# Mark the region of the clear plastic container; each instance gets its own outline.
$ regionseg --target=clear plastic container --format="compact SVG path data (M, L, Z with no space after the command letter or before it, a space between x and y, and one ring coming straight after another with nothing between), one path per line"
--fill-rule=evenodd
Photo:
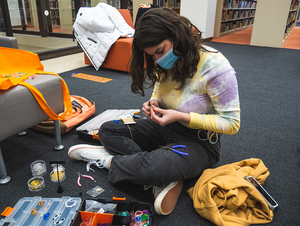
M45 185L43 177L39 176L35 176L35 177L30 178L27 183L28 185L29 190L35 192L37 192L41 190L45 187Z
M45 162L42 160L38 160L34 161L31 165L31 168L32 176L42 176L46 175L47 171Z
M50 172L50 177L52 182L58 182L58 174L59 176L59 181L61 182L65 180L66 178L65 172L65 168L61 165L59 163L57 167L57 164L52 164L53 169L51 173ZM58 172L57 174L57 170L58 168Z
M5 225L14 226L29 226L27 225L36 226L51 226L55 225L60 226L68 226L73 225L73 221L78 214L78 210L81 206L81 198L75 197L64 196L60 198L43 198L39 196L32 197L22 197L14 207L11 213L6 217L0 220L0 226L7 226ZM37 210L37 215L33 215L32 211L36 208ZM79 226L79 224L74 224L74 225ZM49 214L48 218L44 218L48 216Z

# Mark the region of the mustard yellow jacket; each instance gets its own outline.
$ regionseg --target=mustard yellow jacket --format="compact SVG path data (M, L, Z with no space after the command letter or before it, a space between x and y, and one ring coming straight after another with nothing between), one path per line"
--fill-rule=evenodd
M244 179L245 176L252 176L257 179L260 184L263 184L265 180L269 175L269 171L261 160L253 158L222 166L215 169L206 169L194 186L187 191L193 201L194 207L199 214L210 221L219 226L240 226L254 224L262 224L271 222L273 218L273 211L269 209L263 197L249 182Z

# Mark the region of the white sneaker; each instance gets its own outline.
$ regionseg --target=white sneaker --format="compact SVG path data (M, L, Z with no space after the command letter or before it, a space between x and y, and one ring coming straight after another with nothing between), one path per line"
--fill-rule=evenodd
M180 194L183 186L183 181L176 181L178 182L173 182L166 186L167 187L160 188L162 187L153 186L153 191L155 199L154 204L155 211L159 214L163 215L167 215L171 213L175 207Z
M102 146L98 146L81 144L82 145L76 145L71 147L68 152L68 156L74 159L78 160L82 160L87 162L87 171L92 170L94 170L89 166L92 164L96 165L99 168L107 168L108 170L108 165L109 161L113 156L108 153L106 149Z

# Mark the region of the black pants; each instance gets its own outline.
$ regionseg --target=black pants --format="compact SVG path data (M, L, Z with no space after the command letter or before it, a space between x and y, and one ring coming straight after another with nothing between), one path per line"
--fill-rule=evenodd
M122 122L116 123L112 121L107 122L102 125L99 132L99 137L101 142L109 151L114 156L112 160L108 175L110 183L114 184L124 180L143 185L164 186L174 181L183 180L200 176L203 171L217 163L219 159L220 139L216 144L212 144L207 141L200 141L197 136L198 130L190 129L177 122L162 127L156 123L148 119L136 119L136 124L127 125ZM179 151L188 153L189 155L181 155L172 151L161 148L158 146L174 146L172 145L186 145L186 149L180 148Z

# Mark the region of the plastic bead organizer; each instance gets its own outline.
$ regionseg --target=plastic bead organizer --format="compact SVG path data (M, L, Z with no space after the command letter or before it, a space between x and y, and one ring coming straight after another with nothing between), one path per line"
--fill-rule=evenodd
M92 221L91 226L151 226L152 224L153 210L153 206L149 203L140 202L120 201L115 201L120 199L116 199L109 201L102 199L87 199L89 200L84 200L78 214L74 220L72 226L80 226L82 222L87 220ZM95 201L97 204L90 205L86 210L87 202ZM102 214L101 210L105 211Z
M75 197L70 197L64 196L61 198L44 198L37 196L33 197L25 197L19 200L15 206L12 212L5 218L0 221L0 226L4 226L8 225L13 226L26 226L30 225L39 226L48 226L52 225L67 226L71 225L72 221L76 216L81 205L81 198Z

